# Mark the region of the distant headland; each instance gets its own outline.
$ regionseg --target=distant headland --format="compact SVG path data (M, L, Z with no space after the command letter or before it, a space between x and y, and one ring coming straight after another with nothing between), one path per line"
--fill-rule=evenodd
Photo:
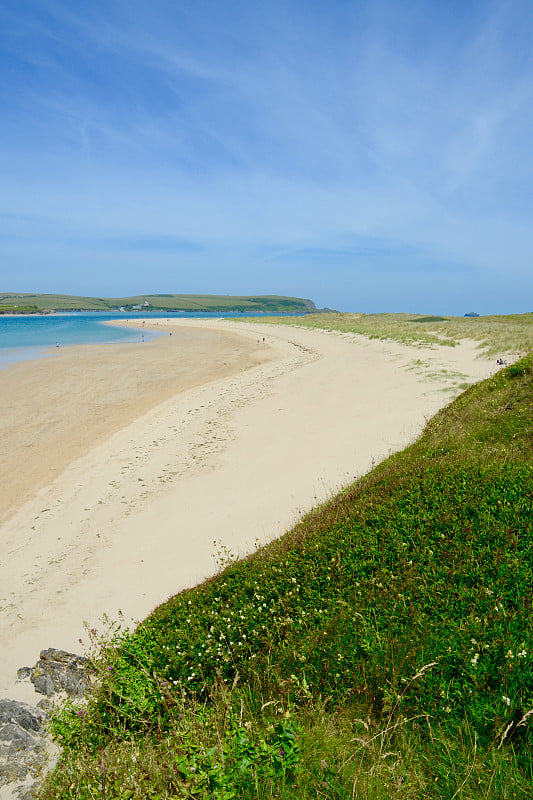
M53 294L8 293L0 295L0 314L28 314L51 313L58 311L100 311L149 312L153 311L184 312L241 313L275 314L280 313L309 313L318 311L312 300L282 296L236 296L214 295L158 294L113 298L90 297Z

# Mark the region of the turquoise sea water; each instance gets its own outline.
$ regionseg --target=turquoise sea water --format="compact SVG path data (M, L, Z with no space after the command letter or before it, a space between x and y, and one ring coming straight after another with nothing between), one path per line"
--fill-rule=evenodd
M45 315L12 316L8 315L0 315L0 369L12 362L47 356L51 348L80 344L127 342L136 342L144 335L146 341L161 334L142 330L142 319L149 321L158 318L169 318L173 317L186 318L243 317L252 315L236 314L205 314L193 312L160 313L152 311L149 315L141 313L127 313L77 312ZM139 329L123 328L104 324L107 320L124 319L139 319Z
M53 348L78 344L138 341L141 331L116 327L104 324L106 320L118 319L120 314L80 313L59 313L47 315L12 316L8 315L0 316L0 368L12 362L45 356ZM149 338L148 330L145 338ZM128 315L129 319L135 315Z

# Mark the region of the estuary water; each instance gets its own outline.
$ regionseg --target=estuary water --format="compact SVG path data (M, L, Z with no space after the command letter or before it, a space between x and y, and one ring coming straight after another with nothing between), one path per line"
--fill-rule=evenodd
M20 316L4 315L0 316L0 368L12 362L45 356L52 348L78 344L103 343L137 341L140 335L139 331L132 329L125 329L104 324L107 321L127 316L118 314L94 312L92 313L60 313L45 315L34 315ZM134 318L135 314L128 314L127 318ZM150 334L146 330L146 339L150 338ZM140 321L147 315L139 315Z
M44 315L30 315L22 316L0 315L0 368L17 361L44 357L50 354L51 348L80 344L98 344L139 341L142 335L146 342L160 334L142 329L142 320L150 321L159 318L191 318L236 317L240 318L254 316L240 313L152 312L148 314L140 312L67 312ZM113 319L139 319L139 329L125 328L104 324Z

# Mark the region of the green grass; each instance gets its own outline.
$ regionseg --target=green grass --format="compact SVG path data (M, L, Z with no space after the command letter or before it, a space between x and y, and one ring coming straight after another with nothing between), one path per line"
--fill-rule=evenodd
M314 313L302 318L283 320L284 324L358 334L371 338L432 347L439 345L454 346L463 339L470 339L476 341L484 355L525 354L533 349L533 314L489 316L476 318L456 317L447 318L406 314L357 314L356 313ZM279 320L271 319L272 324L281 324Z
M101 298L48 294L0 294L0 314L3 307L11 307L15 305L32 303L42 310L87 310L110 311L122 307L130 311L135 305L143 305L145 301L150 305L139 309L147 313L151 310L213 312L282 313L303 313L316 310L313 301L298 298L278 296L266 296L248 297L213 295L190 295L160 294L112 298Z
M447 799L530 798L532 789L533 653L533 355L528 356L484 382L473 386L431 420L420 439L302 519L288 534L241 562L223 553L227 565L214 579L169 599L131 633L112 625L106 637L93 633L93 660L98 686L86 710L68 706L55 718L54 731L64 746L64 755L43 796L47 798L294 798L443 798Z
M6 304L0 304L0 315L11 314L34 314L39 313L39 308L35 305L22 305L10 304L4 303Z

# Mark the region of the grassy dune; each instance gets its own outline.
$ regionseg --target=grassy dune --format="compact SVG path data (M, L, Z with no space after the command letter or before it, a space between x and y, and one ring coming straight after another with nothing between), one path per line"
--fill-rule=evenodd
M66 706L54 721L54 733L64 746L63 756L44 793L44 798L216 798L290 798L446 799L526 798L532 795L533 681L533 355L529 355L486 381L470 388L432 419L416 443L392 457L305 518L285 536L243 561L234 561L229 553L220 553L224 564L216 578L170 599L131 633L110 624L108 631L92 632L92 657L99 684L86 709Z
M453 346L463 339L472 339L479 342L480 351L487 355L495 355L508 353L525 354L533 349L533 314L489 316L475 318L459 317L441 317L405 314L385 314L318 313L282 321L284 324L297 325L305 327L329 329L346 333L354 333L374 338L424 346L446 345ZM270 319L269 323L282 324L276 319Z

